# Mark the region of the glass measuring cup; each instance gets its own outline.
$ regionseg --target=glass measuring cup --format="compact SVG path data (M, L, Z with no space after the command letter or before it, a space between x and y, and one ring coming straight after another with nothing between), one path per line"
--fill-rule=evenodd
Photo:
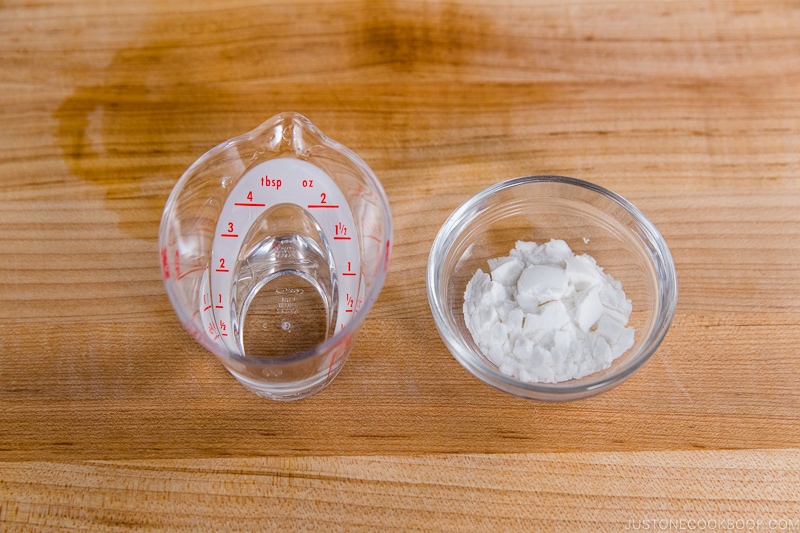
M274 116L250 132L212 148L187 169L174 188L166 204L159 229L159 245L164 284L171 303L182 323L200 344L216 355L232 375L254 393L277 401L305 398L329 384L342 368L364 318L380 293L387 271L391 245L392 223L388 200L374 173L355 153L322 134L309 120L297 113L287 112Z

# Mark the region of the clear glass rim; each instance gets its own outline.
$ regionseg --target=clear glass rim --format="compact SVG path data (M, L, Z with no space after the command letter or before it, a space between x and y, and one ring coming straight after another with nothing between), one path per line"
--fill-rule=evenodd
M376 276L359 310L345 327L311 349L300 351L285 355L266 358L255 356L242 355L221 350L215 345L205 342L199 343L221 359L229 359L243 364L265 367L298 363L329 352L358 330L382 290L389 267L393 229L390 205L386 193L377 177L368 165L353 151L324 134L308 119L300 113L288 111L274 115L250 131L227 140L211 148L192 163L182 175L173 187L163 210L159 228L158 246L160 250L167 245L167 220L182 189L196 172L199 167L207 163L227 150L242 142L253 140L269 128L279 123L288 121L301 124L303 128L311 131L320 138L321 143L341 153L353 163L363 174L374 188L383 208L384 240L388 249L380 257L381 264ZM163 282L171 304L182 324L186 324L191 317L173 303L178 301L171 284L165 278Z
M565 401L589 397L614 387L629 377L645 363L660 346L672 322L677 304L677 274L672 256L664 238L654 225L638 208L621 196L603 187L580 179L555 175L535 175L515 178L492 185L463 202L446 220L435 237L428 259L426 281L429 304L440 335L455 359L477 378L498 389L519 397L547 401ZM560 383L526 383L506 375L493 368L481 358L474 359L472 350L462 342L460 335L452 330L446 317L447 313L444 299L440 293L442 273L441 262L449 251L461 230L479 208L487 199L504 190L526 185L548 183L558 184L585 189L613 201L629 213L648 242L643 245L656 252L655 257L648 253L653 261L659 285L658 317L646 341L628 364L615 373L593 379L589 376L581 379L580 385L569 381Z

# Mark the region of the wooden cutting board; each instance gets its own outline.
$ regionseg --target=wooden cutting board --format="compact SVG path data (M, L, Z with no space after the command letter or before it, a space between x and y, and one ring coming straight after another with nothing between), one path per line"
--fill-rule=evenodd
M489 472L495 497L532 498L505 469L509 464L546 485L556 479L533 465L567 468L566 494L618 472L627 482L617 514L570 520L564 497L540 501L536 511L507 508L508 522L464 521L464 508L421 528L513 529L550 513L553 527L622 528L641 502L630 496L701 499L697 509L716 509L724 495L753 488L745 472L773 472L752 482L780 490L760 508L755 495L730 505L746 517L749 508L798 514L800 425L800 4L795 1L667 2L580 0L569 2L262 2L213 0L208 2L68 2L49 4L0 3L0 354L0 524L67 524L63 516L40 507L58 500L76 523L100 526L99 518L57 487L91 487L99 510L109 494L98 479L113 479L139 497L180 490L180 472L192 472L191 493L208 492L206 472L224 469L239 483L256 471L270 482L294 475L310 493L283 495L294 502L314 501L316 468L342 478L340 490L355 490L360 474L384 500L365 503L375 517L402 499L381 485L417 478L407 489L467 470L456 496L433 499L444 512L454 499L480 497L466 489L474 472ZM183 330L170 305L160 279L157 234L162 206L181 172L209 148L287 109L303 113L333 138L354 150L373 168L389 196L395 225L393 258L387 281L340 376L324 391L300 403L271 403L247 392ZM425 265L433 238L446 217L467 197L501 180L530 174L561 174L594 182L627 197L655 223L671 248L678 270L679 304L672 328L656 355L628 382L599 397L566 404L543 404L512 398L472 378L450 355L434 327L425 292ZM415 518L359 523L357 507L339 515L316 507L304 517L320 527L369 528L381 523L412 530L427 511L406 501ZM727 491L664 492L665 481L649 489L636 481L662 467L689 486L710 486L717 477L706 468L716 460L734 475ZM157 525L135 508L117 510L103 527L188 528L169 510ZM142 468L164 472L172 485L130 485ZM609 484L581 496L593 506Z

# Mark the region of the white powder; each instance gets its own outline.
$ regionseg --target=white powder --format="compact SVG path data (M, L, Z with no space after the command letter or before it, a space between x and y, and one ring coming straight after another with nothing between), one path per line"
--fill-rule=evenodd
M587 254L575 256L565 241L555 239L543 245L519 240L509 256L488 260L491 276L479 269L467 285L463 309L467 327L483 354L505 374L527 382L560 382L582 377L607 368L634 344L634 328L626 327L632 307L623 290L620 282L613 279Z

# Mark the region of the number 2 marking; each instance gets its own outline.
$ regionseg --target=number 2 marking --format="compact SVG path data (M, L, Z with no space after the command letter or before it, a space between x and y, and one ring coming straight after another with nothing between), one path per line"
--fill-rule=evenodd
M327 203L326 200L327 197L325 193L321 193L320 196L320 202L321 204L325 204Z

